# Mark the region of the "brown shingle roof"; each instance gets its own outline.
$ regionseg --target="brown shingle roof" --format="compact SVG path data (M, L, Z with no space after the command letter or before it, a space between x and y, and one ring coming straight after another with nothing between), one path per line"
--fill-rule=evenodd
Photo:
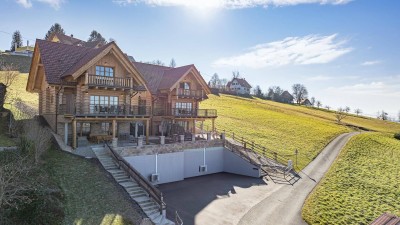
M98 54L108 46L108 44L100 48L90 48L66 44L52 42L38 39L36 42L41 56L42 63L44 67L46 76L46 81L50 84L60 84L62 76L68 75L80 68L83 65Z
M151 94L156 94L158 90L163 89L169 89L183 76L192 68L195 66L193 65L189 65L175 68L150 64L137 62L132 62L142 75L146 81L147 85L150 90Z
M50 41L55 35L59 39L60 43L71 45L77 45L84 42L84 41L67 35L60 33L55 33L51 36Z
M388 213L384 213L378 218L369 225L400 225L400 218L394 215L392 215Z
M227 84L227 87L230 87L233 80L235 80L236 79L241 86L244 87L248 88L252 88L252 87L245 79L241 78L234 78L234 79L233 78L231 82L230 80Z

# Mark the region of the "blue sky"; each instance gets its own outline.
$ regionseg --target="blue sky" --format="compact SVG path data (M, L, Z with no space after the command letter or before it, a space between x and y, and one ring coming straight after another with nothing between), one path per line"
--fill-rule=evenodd
M1 0L0 11L0 50L10 49L11 33L16 30L20 30L25 40L30 39L31 44L35 38L43 38L50 26L56 22L60 23L66 32L82 39L87 39L91 30L95 29L108 39L112 37L123 50L138 60L147 61L159 59L168 64L173 57L178 65L195 64L207 81L215 71L222 78L231 78L232 72L236 70L254 86L259 84L264 91L270 86L277 85L290 90L293 83L304 83L312 96L333 108L344 106L363 109L364 114L375 116L378 110L384 110L397 117L400 107L400 12L400 1L386 0L240 0L233 1L225 0L118 0L84 1L62 0Z

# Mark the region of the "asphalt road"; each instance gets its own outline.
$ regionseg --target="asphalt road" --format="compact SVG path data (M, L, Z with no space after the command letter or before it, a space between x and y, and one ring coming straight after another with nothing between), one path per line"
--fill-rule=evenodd
M302 178L293 185L283 185L249 210L240 220L238 224L267 225L267 224L276 225L306 225L307 223L302 219L301 212L304 202L309 194L318 183L327 171L338 155L340 151L345 145L351 137L359 133L357 132L343 134L334 139L331 143L327 145L321 153L304 169L299 174Z

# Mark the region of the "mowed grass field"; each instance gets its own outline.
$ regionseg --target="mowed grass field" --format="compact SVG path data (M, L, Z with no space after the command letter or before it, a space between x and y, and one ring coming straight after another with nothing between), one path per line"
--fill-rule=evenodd
M8 95L7 103L9 103L9 101L14 98L20 98L25 103L32 107L37 108L38 106L38 94L36 93L30 93L26 91L26 86L28 78L28 74L26 73L22 73L18 75L18 76L11 87L9 87L7 91L8 91L7 95ZM9 104L4 105L6 108L10 108ZM1 70L0 73L2 73Z
M389 212L399 216L400 214L400 141L395 139L390 135L379 133L365 133L353 137L342 151L337 159L319 185L308 198L303 208L303 218L310 224L369 224L380 215L385 212Z
M209 108L218 110L218 117L215 122L217 130L221 131L225 130L230 137L232 132L237 136L243 136L247 139L252 140L268 148L267 150L274 151L288 159L295 161L294 150L299 149L298 164L298 168L302 169L319 154L319 153L330 141L341 133L350 132L356 130L353 126L362 127L366 129L384 132L393 133L400 130L400 124L373 119L353 116L348 116L343 122L350 126L339 125L335 120L334 113L330 111L280 103L258 99L252 99L226 95L217 96L211 94L208 99L201 103L200 107L205 109ZM209 129L211 129L211 123L206 123Z

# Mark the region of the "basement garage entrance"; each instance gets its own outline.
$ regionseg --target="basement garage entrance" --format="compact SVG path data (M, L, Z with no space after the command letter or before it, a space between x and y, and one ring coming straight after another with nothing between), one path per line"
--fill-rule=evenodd
M227 210L223 208L212 209L208 216L203 210L214 201L222 200L236 194L235 188L250 188L256 186L265 186L266 182L261 178L257 178L227 173L223 172L209 175L187 178L185 180L171 183L161 184L158 187L164 195L164 200L167 205L167 217L171 219L175 219L175 212L178 212L185 225L198 224L210 224L208 219L213 217L212 212L215 210ZM201 218L197 215L203 211ZM225 213L236 213L231 210ZM219 220L223 220L225 218L218 218Z

